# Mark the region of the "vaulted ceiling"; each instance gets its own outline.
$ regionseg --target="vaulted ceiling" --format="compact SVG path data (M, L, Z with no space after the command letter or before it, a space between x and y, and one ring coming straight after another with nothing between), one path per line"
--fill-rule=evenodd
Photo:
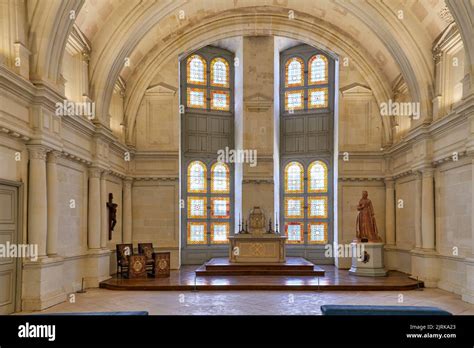
M126 122L133 122L141 100L152 79L167 60L218 40L241 35L276 35L298 40L333 52L341 57L349 57L366 78L377 99L386 100L392 95L392 83L400 74L407 84L412 100L420 102L422 116L430 113L433 94L434 76L432 53L432 43L453 19L443 0L361 0L357 1L337 0L170 0L64 0L61 5L46 1L30 0L34 6L46 8L49 17L74 9L78 12L75 22L91 42L90 75L92 97L96 101L98 114L107 113L115 82L120 75L127 83L125 106ZM31 11L32 31L52 32L65 24L56 19L46 28L35 27L35 14L42 11ZM53 34L51 39L63 47L47 46L53 48L50 53L60 57L64 51L63 38ZM50 79L58 78L59 73L50 61L48 70ZM39 53L36 59L39 65L44 64L45 58ZM125 66L125 58L129 58L130 66ZM57 65L61 66L61 58L57 57Z

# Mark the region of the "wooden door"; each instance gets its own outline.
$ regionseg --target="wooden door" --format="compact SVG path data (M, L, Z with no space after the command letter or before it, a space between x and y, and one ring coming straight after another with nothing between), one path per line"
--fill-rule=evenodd
M0 185L0 243L2 252L8 244L15 245L18 240L18 189L12 186ZM7 255L0 255L0 315L13 313L15 310L15 302L18 258L10 258L2 257Z

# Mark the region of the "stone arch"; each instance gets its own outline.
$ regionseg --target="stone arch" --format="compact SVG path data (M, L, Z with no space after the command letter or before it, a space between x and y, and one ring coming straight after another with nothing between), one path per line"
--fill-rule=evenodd
M115 28L112 34L118 39L118 35L125 36L124 45L107 46L99 55L93 67L92 86L94 98L96 102L99 115L106 114L113 86L123 67L123 60L135 49L143 35L156 24L163 20L164 24L170 24L170 18L182 9L187 11L188 4L177 1L172 5L160 7L161 12L154 6L145 11L131 13L130 17L140 19L140 25L127 21L128 28ZM422 105L422 113L425 117L429 115L431 97L430 93L433 77L425 58L421 53L412 39L407 39L403 47L399 45L390 51L402 70L403 77L408 81L409 89L414 101L419 101ZM405 40L407 30L392 16L387 16L389 24L383 16L382 5L375 3L369 5L365 4L358 6L342 3L337 6L344 11L349 11L379 37L386 47L390 47L391 43L397 42L398 33L403 31ZM287 19L287 12L290 6L284 7L275 5L260 7L240 7L235 10L227 10L223 4L218 10L210 10L215 15L204 17L217 19L226 12L233 11L241 16L252 15L253 21L249 21L250 25L259 25L260 17L259 11L264 15L270 12L279 11L280 15ZM327 23L318 18L309 16L305 12L308 8L302 7L301 2L296 1L291 4L298 13L297 20L291 23L297 22L299 17L312 17L307 23L314 25L321 23ZM176 31L171 31L168 37L181 42L179 36L186 30L178 25ZM196 19L190 18L188 28L197 23ZM374 15L368 16L365 10L370 11ZM108 42L121 41L108 38ZM234 5L228 5L229 9ZM171 17L165 17L168 13ZM383 8L386 12L388 8Z
M62 67L63 57L68 37L74 24L74 20L79 12L85 0L65 0L61 1L37 0L28 2L29 8L30 23L29 38L29 46L32 54L30 58L30 78L33 82L41 80L46 81L57 87L61 86L60 76Z
M259 13L259 25L250 26L254 21L254 16L230 15L217 21L211 18L198 27L194 27L183 33L180 40L170 42L166 47L155 47L140 64L140 68L136 70L129 84L125 104L125 119L127 134L126 141L131 142L140 103L145 92L154 77L164 63L171 57L190 52L224 38L239 36L263 35L272 35L285 37L298 40L322 50L332 52L336 55L352 57L357 67L365 75L378 103L391 97L391 88L389 84L383 77L380 71L374 68L375 64L367 55L362 53L355 41L343 33L339 32L327 31L327 25L318 25L306 22L297 21L289 22L277 15ZM382 118L384 129L384 143L391 143L391 126L388 118Z

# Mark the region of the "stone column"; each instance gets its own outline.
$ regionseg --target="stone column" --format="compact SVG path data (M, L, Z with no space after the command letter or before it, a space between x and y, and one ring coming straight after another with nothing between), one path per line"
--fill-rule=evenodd
M386 233L386 245L395 245L395 199L394 180L391 178L385 178L386 192L386 205L385 209L386 215L385 219L386 227L385 225Z
M101 212L100 205L101 201L100 196L100 181L101 171L97 168L89 168L89 184L88 207L88 245L89 249L100 249L101 233Z
M108 221L107 202L108 200L106 187L107 183L106 178L108 174L105 170L101 175L100 184L100 209L101 219L100 217L101 223L101 231L100 248L106 248L107 244L108 236L108 225L109 227Z
M415 224L414 222L415 232L415 248L418 249L422 247L422 229L421 225L422 215L422 180L420 172L416 172L415 188L415 192L414 197L415 197L414 206L415 204L414 210Z
M434 217L435 219L434 210L434 170L431 168L427 168L423 170L422 179L422 217L421 221L422 233L422 248L431 250L435 248L435 230Z
M58 224L59 213L58 208L58 186L57 161L60 155L60 153L56 151L52 151L48 153L47 160L47 232L47 255L57 255Z
M38 245L38 257L46 256L47 234L47 192L46 169L46 149L42 146L33 146L28 147L29 153L29 164L28 201L28 243Z
M123 182L123 216L122 218L123 234L122 243L132 243L132 184L133 182L131 178L126 178Z
M274 219L274 166L273 162L274 144L274 79L274 38L267 36L259 36L257 37L243 37L243 44L243 135L243 149L257 151L257 164L252 166L247 163L243 164L242 206L243 218L248 218L248 213L253 206L259 206L264 209L267 217Z

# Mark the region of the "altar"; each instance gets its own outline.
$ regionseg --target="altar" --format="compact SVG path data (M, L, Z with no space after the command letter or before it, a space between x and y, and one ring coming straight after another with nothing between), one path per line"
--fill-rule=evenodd
M286 236L281 236L274 230L270 219L266 229L266 219L264 214L260 207L254 207L250 212L248 222L239 222L239 233L229 237L229 261L233 263L283 263L286 261L285 246Z
M241 235L237 235L229 237L230 243L229 258L230 262L241 263L256 263L260 262L267 263L271 262L280 263L284 263L286 259L285 246L286 237L272 234L256 235L245 234Z
M229 237L229 254L228 258L213 258L194 271L197 277L228 276L305 276L320 277L325 275L324 269L314 265L313 263L301 257L286 257L285 246L287 237L279 234L277 222L274 229L270 218L267 225L265 214L260 207L254 207L250 212L248 220L244 221L239 221L239 231L234 235Z

